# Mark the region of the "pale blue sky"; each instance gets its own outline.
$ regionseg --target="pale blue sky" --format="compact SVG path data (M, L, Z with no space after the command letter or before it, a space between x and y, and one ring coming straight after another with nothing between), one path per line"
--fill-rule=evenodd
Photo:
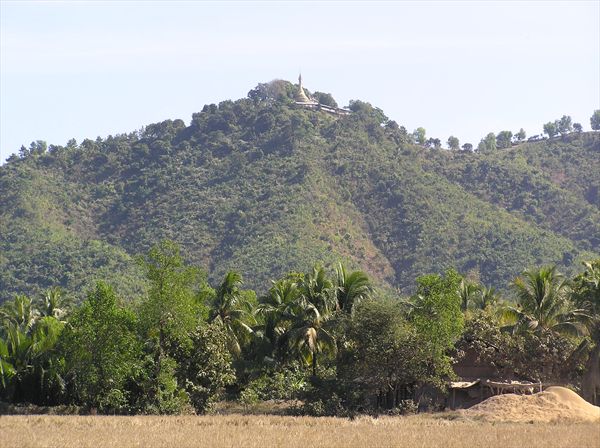
M56 144L136 130L147 124L170 118L188 121L204 104L243 97L258 83L281 77L295 82L300 68L307 88L331 93L342 106L352 98L371 102L410 131L422 125L429 135L445 141L450 134L475 145L485 133L524 128L529 135L541 133L542 124L568 113L588 131L590 115L600 107L600 1L575 2L273 2L12 2L0 1L0 161L37 139Z

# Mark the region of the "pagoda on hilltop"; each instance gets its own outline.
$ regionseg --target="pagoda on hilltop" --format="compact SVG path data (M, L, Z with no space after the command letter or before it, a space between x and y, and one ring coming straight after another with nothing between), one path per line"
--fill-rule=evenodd
M299 83L298 85L298 89L295 95L295 104L305 106L315 106L319 104L318 102L308 96L305 91L303 87L301 73L298 79Z
M295 105L299 106L306 109L323 111L331 114L338 115L348 115L352 113L350 110L346 109L339 108L321 104L313 98L309 97L306 93L303 86L302 81L302 77L300 73L298 80L298 89L295 94L294 101Z

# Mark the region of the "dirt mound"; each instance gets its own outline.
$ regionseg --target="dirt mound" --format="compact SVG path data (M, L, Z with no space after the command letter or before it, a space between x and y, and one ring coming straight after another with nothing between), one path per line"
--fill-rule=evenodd
M573 421L600 421L600 408L587 402L576 393L564 387L550 387L544 391L531 395L525 395L507 394L494 396L472 407L464 412L466 416L480 418L490 421L519 422L551 422L568 420Z

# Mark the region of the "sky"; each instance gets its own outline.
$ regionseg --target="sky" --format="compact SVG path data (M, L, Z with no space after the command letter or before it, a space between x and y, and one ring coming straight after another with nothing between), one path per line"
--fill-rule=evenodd
M0 162L34 140L63 145L71 138L81 140L135 131L150 123L179 118L189 123L192 114L207 104L244 97L259 83L281 78L295 82L301 70L306 89L331 93L341 106L353 99L368 101L410 131L423 126L429 136L446 141L450 134L475 145L486 133L524 128L529 136L542 133L543 123L568 115L589 131L589 118L600 105L600 1L577 1L349 2L345 1L317 2L176 2L115 2L33 2L0 0Z

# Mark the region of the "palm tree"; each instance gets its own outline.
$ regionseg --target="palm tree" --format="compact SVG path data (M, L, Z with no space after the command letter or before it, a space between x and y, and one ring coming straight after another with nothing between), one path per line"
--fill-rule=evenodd
M0 308L0 322L4 323L5 329L7 325L16 327L26 333L30 331L39 316L39 312L34 307L31 299L24 295L16 295L13 301L7 302Z
M498 303L499 298L494 287L487 287L483 286L479 288L479 292L473 299L472 303L475 308L483 310Z
M264 335L270 341L272 352L277 347L280 339L289 328L296 314L297 301L300 294L297 282L291 278L285 278L274 282L267 294L261 298L256 310L256 314L264 319Z
M556 266L526 271L514 281L514 286L517 296L518 307L507 306L504 311L504 316L512 319L514 323L510 328L516 332L526 330L537 332L547 329L561 334L582 335L587 332L586 324L590 318L585 309L575 307L570 300L570 288L568 282L556 270Z
M5 320L3 327L5 335L5 339L0 338L0 384L5 392L10 386L12 398L23 398L19 396L33 391L21 390L27 378L36 378L35 384L50 381L61 381L55 368L49 376L48 369L44 358L55 345L62 330L64 324L52 316L46 316L38 319L30 325L9 320ZM22 311L28 307L21 306L27 303L21 297L13 301L14 309Z
M574 281L575 291L574 297L578 304L589 307L594 313L596 315L600 314L600 259L584 262L585 271L577 276Z
M304 275L298 286L299 291L294 304L290 308L291 328L284 334L282 339L294 353L307 363L312 365L313 375L316 375L319 354L326 350L335 351L335 339L325 327L325 323L330 316L336 305L336 299L334 285L328 278L324 268L315 266L311 272Z
M315 305L305 300L300 300L299 305L303 306L297 315L292 327L286 335L289 346L300 358L308 364L312 365L312 370L313 376L316 376L318 361L318 355L327 350L335 352L336 348L335 339L325 327L325 320Z
M16 373L14 366L12 364L9 349L8 343L0 337L0 391L6 389L11 379Z
M316 309L320 315L327 316L332 312L335 307L335 292L333 283L327 278L327 274L323 267L315 266L310 273L305 274L299 284L300 294L300 299L312 304Z
M336 309L352 314L355 305L361 301L370 297L372 293L373 289L368 276L362 271L347 272L344 265L340 263L336 269L335 297L336 299Z
M473 283L465 279L462 279L459 286L458 292L461 299L461 308L463 312L467 311L475 301L477 296L480 291L480 287L475 283Z
M581 384L583 397L594 404L599 404L599 398L597 388L600 383L600 259L592 261L584 262L585 271L574 278L573 284L574 290L574 299L578 305L589 310L593 317L589 323L589 331L593 345L587 361ZM584 349L589 348L588 340L584 340L579 346Z
M54 287L48 289L45 293L41 301L40 308L40 314L43 316L49 316L54 317L60 320L66 314L64 310L60 307L62 296L62 290L58 287Z
M254 322L251 306L244 292L239 289L243 282L242 276L238 272L231 271L226 274L224 279L220 286L217 290L212 309L209 315L209 322L213 323L217 323L223 326L228 338L229 351L236 356L240 356L242 344L248 340L253 333L251 326Z

